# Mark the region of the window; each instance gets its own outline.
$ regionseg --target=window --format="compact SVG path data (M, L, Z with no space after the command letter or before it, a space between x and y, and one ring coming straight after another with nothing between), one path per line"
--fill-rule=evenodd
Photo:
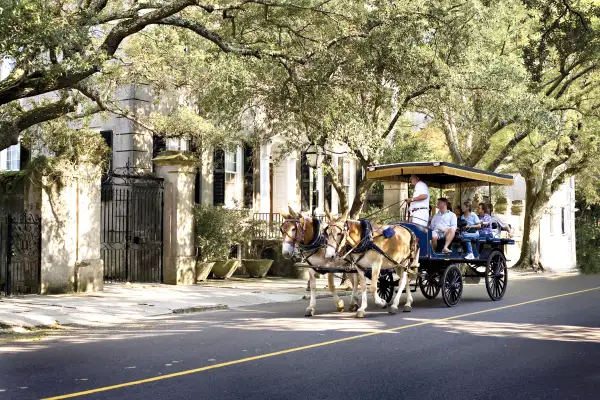
M566 233L565 220L565 207L562 207L561 210L561 231L562 235L565 235Z
M312 212L316 208L318 199L317 198L318 194L315 187L316 179L314 178L315 172L308 164L306 154L302 152L300 161L301 163L301 205L302 211L308 211Z
M215 149L213 157L214 164L213 177L213 205L217 206L225 204L225 183L224 162L225 154L223 150L219 149Z
M243 185L243 197L244 207L251 209L254 203L253 199L254 197L254 185L253 187L254 180L253 173L254 169L253 162L254 162L253 155L253 148L247 144L244 144L243 151L244 180Z
M226 152L225 155L225 173L230 174L235 174L237 171L237 152L233 151L235 152Z
M166 149L172 151L188 151L189 149L189 140L184 138L168 138L166 141Z
M351 168L350 160L344 158L343 163L342 180L343 184L346 188L347 191L351 185L350 180L351 182L350 166Z
M9 171L18 171L20 168L20 144L10 146L7 150L6 157L6 162L5 169Z

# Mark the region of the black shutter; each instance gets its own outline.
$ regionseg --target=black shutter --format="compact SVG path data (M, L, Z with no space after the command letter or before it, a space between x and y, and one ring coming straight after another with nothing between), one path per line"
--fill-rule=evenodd
M254 149L249 145L245 143L244 145L243 164L244 169L243 190L244 207L250 209L253 207L254 201L253 180L254 166L253 159Z
M195 203L197 204L201 204L202 200L201 191L202 187L201 178L201 173L200 169L197 169L196 172L195 176L194 189Z
M166 150L166 140L164 137L160 136L153 136L153 152L152 157L154 158L161 152Z
M225 152L221 149L216 149L214 152L214 156L213 161L214 165L213 174L213 205L217 206L225 204Z
M306 154L302 152L301 157L301 171L300 175L301 185L301 211L312 211L311 206L311 189L310 178L311 170L308 164Z
M21 144L20 147L20 170L25 170L29 163L30 159L30 151Z

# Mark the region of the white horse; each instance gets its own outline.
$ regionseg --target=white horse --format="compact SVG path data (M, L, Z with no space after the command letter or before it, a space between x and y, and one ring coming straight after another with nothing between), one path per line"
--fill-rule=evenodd
M281 230L283 237L282 252L284 257L291 258L297 250L301 255L303 259L309 266L323 270L332 269L347 269L348 263L343 260L338 260L330 261L325 258L325 238L321 236L320 221L296 212L289 206L289 212L281 211L280 213L283 219ZM310 303L305 312L305 316L313 316L315 312L316 302L316 273L313 268L309 268ZM344 311L344 302L335 291L334 276L333 272L327 273L328 283L328 287L333 296L333 300L339 313ZM358 289L357 274L352 272L353 288L350 307L350 311L356 311L358 308Z
M332 261L337 259L351 257L360 276L361 286L361 305L356 314L357 318L364 318L367 303L366 280L364 272L367 268L372 268L371 287L375 304L384 309L388 304L377 294L377 284L381 269L395 269L400 278L399 288L394 298L389 313L396 314L402 292L406 287L407 300L404 309L405 313L411 311L413 299L410 290L409 279L415 275L419 265L419 248L417 239L413 232L406 228L398 225L372 226L371 233L363 231L362 221L348 220L344 217L335 219L328 215L329 224L326 228L327 245L326 254L327 260ZM363 238L366 233L367 239Z

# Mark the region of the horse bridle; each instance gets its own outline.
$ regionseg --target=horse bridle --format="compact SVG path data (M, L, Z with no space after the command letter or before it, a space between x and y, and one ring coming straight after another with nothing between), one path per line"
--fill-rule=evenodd
M280 230L282 234L283 239L283 243L290 244L295 251L297 244L302 242L305 237L306 225L307 219L301 216L302 217L296 218L284 219L282 226L281 224ZM296 230L295 237L291 237L285 230L284 232L283 226L288 223L294 223ZM304 221L301 224L301 218ZM300 232L300 235L297 233Z

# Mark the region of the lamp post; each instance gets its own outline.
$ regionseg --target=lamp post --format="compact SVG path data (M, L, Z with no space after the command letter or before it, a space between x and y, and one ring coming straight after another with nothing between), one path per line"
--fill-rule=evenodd
M307 163L311 168L316 169L319 165L322 160L321 152L317 149L315 145L311 143L308 146L304 152L304 153L306 157Z

